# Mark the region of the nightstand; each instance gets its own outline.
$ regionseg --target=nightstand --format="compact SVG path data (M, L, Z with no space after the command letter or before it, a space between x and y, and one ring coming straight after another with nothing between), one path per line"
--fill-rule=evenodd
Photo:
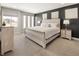
M72 36L72 31L68 29L61 29L61 36L62 38L66 38L70 40L71 40Z

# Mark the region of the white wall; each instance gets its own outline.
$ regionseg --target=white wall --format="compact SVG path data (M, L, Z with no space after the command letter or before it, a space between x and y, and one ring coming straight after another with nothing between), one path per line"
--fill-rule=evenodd
M0 6L0 28L2 24L1 16L2 12L1 14L1 3Z

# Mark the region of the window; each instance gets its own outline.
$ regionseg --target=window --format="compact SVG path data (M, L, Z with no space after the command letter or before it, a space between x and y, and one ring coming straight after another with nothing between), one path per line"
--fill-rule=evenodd
M34 27L34 16L32 16L32 27Z
M2 24L4 21L6 25L10 25L11 21L11 16L3 16Z
M29 15L28 17L28 27L30 27L30 19L31 19Z
M26 16L24 14L23 19L23 28L26 28Z
M59 12L57 10L56 12L52 12L51 14L51 18L59 18Z
M43 20L46 20L47 18L47 13L43 14L42 15Z
M28 16L24 15L23 18L23 28L29 27L33 27L34 25L34 16Z
M11 25L15 27L18 27L18 17L12 17L11 21Z
M18 26L18 17L12 16L3 16L2 24L4 22L5 22L7 26L11 26L16 27Z

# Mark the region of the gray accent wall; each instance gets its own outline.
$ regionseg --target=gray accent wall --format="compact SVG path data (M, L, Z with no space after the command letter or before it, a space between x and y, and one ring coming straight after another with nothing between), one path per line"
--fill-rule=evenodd
M36 22L40 21L41 22L43 18L42 19L42 14L39 14L35 16L35 23L34 21L35 25L35 26L39 26L41 25ZM36 20L36 18L37 18L37 19Z
M70 22L69 27L68 25L68 29L71 29L72 31L72 37L76 37L79 38L79 3L73 5L67 6L60 8L55 9L46 11L41 13L35 14L35 17L37 17L41 19L42 20L40 16L37 15L42 15L43 13L47 13L47 18L50 19L51 19L51 12L59 11L60 24L61 28L62 29L66 28L65 27L63 23L63 22L66 18L65 17L65 10L74 8L78 8L78 12L77 10L78 14L78 18L74 18L68 19ZM37 20L39 20L38 18ZM35 23L37 23L36 21ZM73 12L72 11L72 13L73 13ZM35 20L36 20L36 19L35 18Z

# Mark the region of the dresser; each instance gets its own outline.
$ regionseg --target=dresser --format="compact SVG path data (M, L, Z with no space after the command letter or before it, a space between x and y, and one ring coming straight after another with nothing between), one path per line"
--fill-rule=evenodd
M1 27L0 35L1 47L1 55L4 55L4 53L9 51L14 49L13 48L14 43L13 45L14 41L14 28L9 26L5 26Z
M64 38L71 40L72 38L72 31L68 29L61 29L61 37Z

